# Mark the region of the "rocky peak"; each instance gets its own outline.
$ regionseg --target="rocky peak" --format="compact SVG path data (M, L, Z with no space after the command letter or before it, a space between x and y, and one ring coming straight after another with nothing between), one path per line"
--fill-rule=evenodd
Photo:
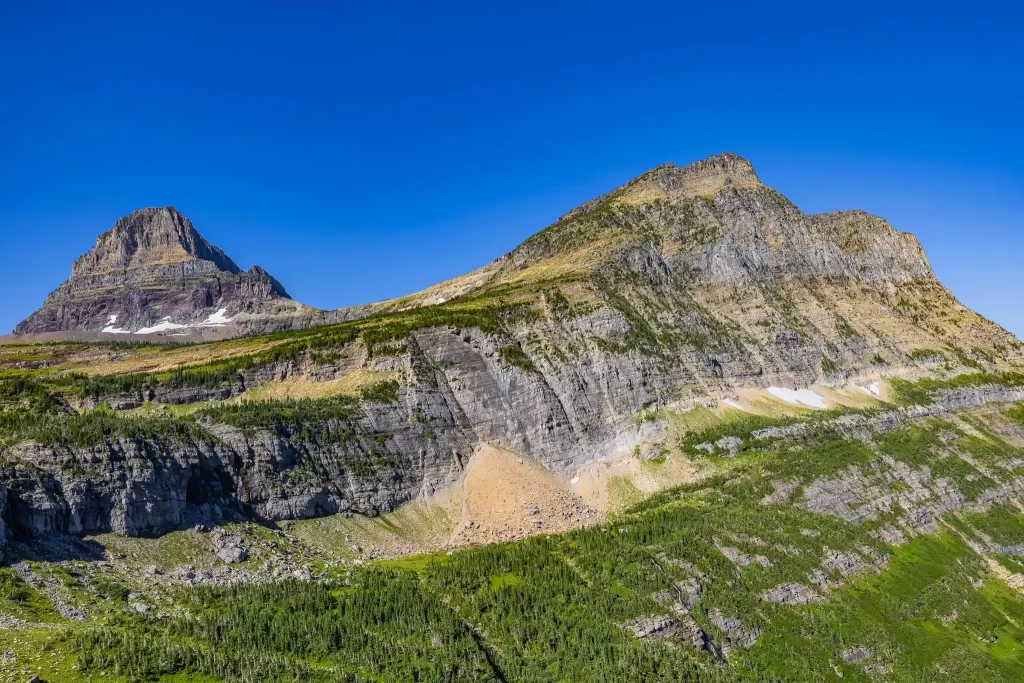
M782 279L842 278L892 285L917 281L936 282L922 248L914 236L897 231L883 219L858 210L809 216L780 194L761 183L750 161L729 152L681 166L666 163L575 209L495 262L496 278L513 277L519 282L528 276L521 272L532 268L539 276L594 273L623 262L643 263L644 277L658 279L646 271L653 267L663 275L671 272L690 285L722 284L743 288L754 282L771 282L773 287Z
M98 276L141 268L182 263L195 259L212 262L221 271L237 274L242 271L224 252L208 243L193 226L191 221L171 206L160 208L143 208L119 219L112 228L98 237L95 247L76 261L72 269L72 277Z
M44 305L16 328L16 333L85 332L116 334L185 334L189 331L242 325L239 313L250 324L301 309L278 281L258 265L244 273L222 250L210 244L194 227L191 221L171 206L140 209L118 220L111 229L98 236L95 247L75 261L70 278L49 295Z
M280 297L285 298L291 298L282 284L262 267L254 264L245 274L247 282L252 283L252 289L253 295L262 298Z
M727 176L747 180L759 181L750 161L734 153L724 152L680 167L670 163L663 164L643 175L658 178L672 177L681 180L705 179L710 177Z
M733 153L723 153L697 161L685 166L676 166L671 163L661 165L647 172L616 191L629 197L638 195L645 198L658 191L663 192L668 199L675 200L704 196L709 196L729 187L748 189L759 189L763 186L749 161Z
M677 166L672 163L661 164L610 192L589 201L560 217L558 222L570 220L589 213L611 199L635 203L647 202L656 199L675 201L711 196L727 188L755 190L763 187L751 163L741 156L726 152L697 161L685 166Z

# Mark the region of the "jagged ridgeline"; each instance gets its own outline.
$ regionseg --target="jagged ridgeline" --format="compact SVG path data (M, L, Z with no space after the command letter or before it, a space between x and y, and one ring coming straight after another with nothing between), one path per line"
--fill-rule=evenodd
M127 336L73 341L20 340L0 347L0 533L13 569L0 576L0 654L48 680L143 679L186 674L218 680L832 680L1019 680L1023 662L1024 521L1019 516L1024 437L1024 348L1013 335L964 307L937 281L916 239L861 211L808 216L760 181L746 159L726 154L683 167L664 165L580 207L484 268L406 297L352 309L318 313L294 303L266 272L244 273L171 208L123 218L32 320L89 333L124 324ZM569 533L367 567L366 560L566 529L596 523ZM208 325L229 333L276 332L190 345L164 335ZM485 452L499 467L493 496L476 489ZM43 670L31 663L47 637L57 653ZM151 284L165 306L130 308Z

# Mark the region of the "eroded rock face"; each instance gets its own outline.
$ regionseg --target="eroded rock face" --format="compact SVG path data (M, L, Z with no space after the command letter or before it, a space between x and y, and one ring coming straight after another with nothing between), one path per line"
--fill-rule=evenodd
M645 639L661 637L665 637L671 634L676 625L675 620L670 617L662 615L652 615L631 620L622 624L622 628L628 631L635 637L639 639Z
M423 421L414 421L407 406L370 404L352 421L332 420L312 435L301 426L249 433L225 425L157 440L115 438L91 448L44 446L28 442L12 448L7 456L18 464L0 468L0 481L6 482L7 506L0 511L11 523L13 533L26 539L56 531L77 534L113 531L130 536L151 536L194 523L197 511L207 510L205 522L215 521L222 513L267 520L306 518L348 512L376 515L454 481L473 451L468 432L463 430L442 401L418 403Z
M179 325L198 324L225 308L224 316L212 318L211 325L240 312L273 311L276 303L287 309L290 298L282 285L258 265L244 272L221 250L209 244L195 229L189 220L172 207L142 209L118 220L112 229L99 236L95 247L74 263L70 278L48 297L42 308L18 325L15 332L21 334L69 331L99 332L105 329L132 332L157 326L165 320Z

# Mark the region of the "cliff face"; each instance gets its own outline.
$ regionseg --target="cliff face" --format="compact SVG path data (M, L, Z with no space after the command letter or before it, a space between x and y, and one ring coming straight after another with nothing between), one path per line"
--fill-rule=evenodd
M631 448L656 426L631 424L630 418L643 407L669 400L650 379L651 364L602 362L549 377L502 362L498 350L515 341L510 337L485 335L476 330L425 329L408 339L403 353L370 359L364 353L330 367L290 363L241 371L235 380L200 388L172 389L157 384L104 401L121 410L137 409L146 401L162 405L189 405L228 399L294 379L314 377L325 383L343 378L355 368L370 367L403 378L393 401L360 400L358 407L325 420L284 419L250 430L202 418L186 427L141 437L113 434L90 445L23 442L6 449L0 475L11 495L5 513L14 534L25 539L50 532L97 533L111 530L128 535L150 535L231 515L268 520L301 519L345 512L375 515L454 483L477 446L484 442L506 445L558 470Z
M21 334L48 332L85 331L125 334L164 325L162 331L186 329L190 325L214 327L237 313L271 310L282 305L289 309L290 298L281 284L257 265L245 273L221 250L211 245L195 230L190 221L172 207L140 209L118 221L112 229L100 235L94 248L74 262L71 277L49 296L41 309L19 324L15 332Z
M9 464L0 470L9 498L3 513L15 535L29 538L56 531L77 534L113 531L130 536L149 536L201 522L217 522L240 515L259 520L299 519L348 512L375 515L453 481L472 449L459 430L447 430L438 438L425 438L426 429L408 425L407 416L399 407L371 406L352 419L333 419L320 424L311 432L298 425L251 433L224 425L164 439L144 440L116 437L89 447L23 443L8 452ZM451 422L451 417L440 404L436 420Z
M174 430L131 436L113 430L91 445L45 445L27 437L7 448L0 477L7 490L6 520L12 532L29 536L54 529L78 533L112 529L128 534L156 534L196 518L235 513L266 519L290 519L350 511L374 515L454 481L474 448L483 442L507 446L557 471L568 471L616 452L630 452L660 426L636 417L645 410L710 406L742 389L846 384L855 378L969 368L1001 371L1024 359L1014 336L965 308L937 281L916 239L859 210L809 216L760 181L747 160L725 154L686 167L662 166L582 206L485 268L401 299L318 317L284 314L289 326L348 321L252 343L248 356L230 345L105 358L102 366L82 365L83 373L132 378L103 385L54 384L63 402L87 414L102 403L121 412L150 404L194 405L230 399L273 401L291 395L315 397L305 410L366 374L391 376L399 387L388 400L365 399L354 412L312 416L290 407L272 420L240 428L215 417L169 418ZM204 305L216 280L218 303L274 301L286 295L265 272L250 278L168 209L115 225L42 311L99 323L124 300L93 295L109 283L115 292L134 292L143 278L172 271L180 286L146 306L187 307L197 291ZM54 367L76 370L75 358L62 358Z

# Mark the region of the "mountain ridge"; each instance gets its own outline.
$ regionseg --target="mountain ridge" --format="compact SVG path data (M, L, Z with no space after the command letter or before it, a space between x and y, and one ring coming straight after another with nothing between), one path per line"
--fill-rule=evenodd
M689 273L686 286L706 289L719 284L735 287L787 277L868 280L878 285L917 282L941 288L916 237L893 228L887 221L859 209L806 215L780 194L763 184L749 160L728 151L684 166L664 163L569 211L513 249L483 267L403 297L348 308L323 311L293 303L282 285L257 265L244 274L223 251L209 244L174 207L143 209L124 217L97 239L97 247L75 261L71 279L49 296L45 306L18 326L15 332L102 332L114 313L133 330L150 329L164 321L192 326L224 308L231 323L194 338L175 331L188 340L295 329L431 305L501 287L517 287L535 279L589 276L624 259L639 259L664 272ZM75 297L106 296L110 277L145 277L146 271L189 267L190 263L214 264L213 287L199 287L192 300L179 300L158 314L146 314L136 301L139 282L127 297L127 311L115 311L99 300L85 316L74 314ZM138 236L140 226L157 226L155 234ZM90 281L81 293L75 291L75 279Z

